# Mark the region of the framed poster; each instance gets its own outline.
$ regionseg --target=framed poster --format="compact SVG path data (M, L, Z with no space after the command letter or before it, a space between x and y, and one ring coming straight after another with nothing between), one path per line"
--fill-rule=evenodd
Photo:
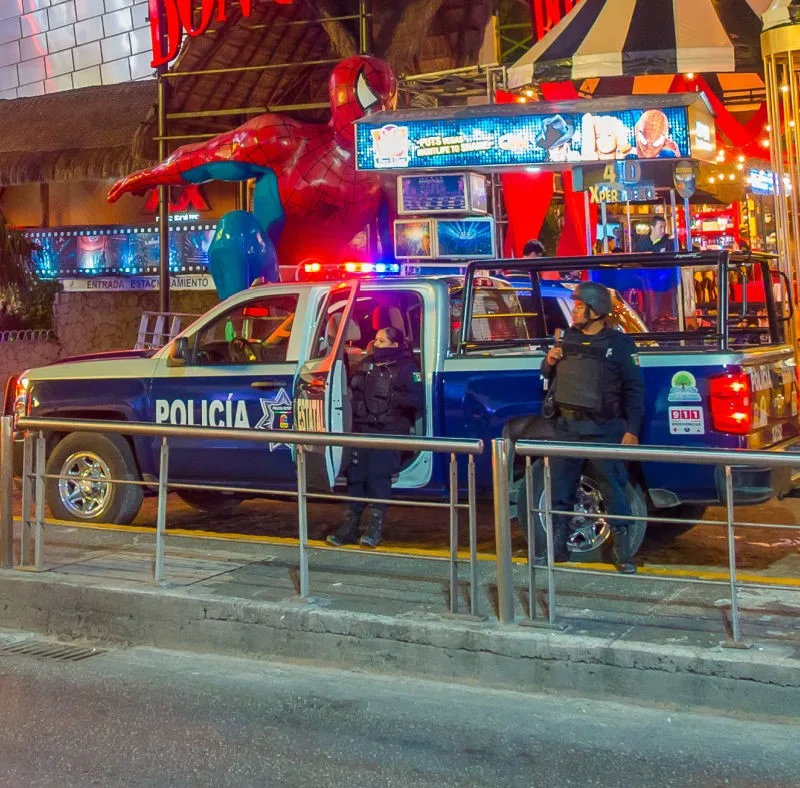
M496 257L495 242L495 226L493 217L483 217L479 218L449 219L436 219L436 241L437 257L450 259L459 258L492 258Z

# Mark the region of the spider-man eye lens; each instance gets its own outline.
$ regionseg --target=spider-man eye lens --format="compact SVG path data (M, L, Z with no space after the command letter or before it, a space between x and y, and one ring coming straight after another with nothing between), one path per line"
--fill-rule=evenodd
M363 109L367 109L378 103L380 99L372 90L369 86L362 71L358 76L356 82L356 96L359 103Z

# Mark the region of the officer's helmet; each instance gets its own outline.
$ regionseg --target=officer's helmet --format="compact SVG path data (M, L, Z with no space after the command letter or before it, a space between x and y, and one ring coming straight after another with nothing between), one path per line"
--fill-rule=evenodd
M601 284L596 282L585 282L578 285L572 296L573 300L581 301L591 308L594 312L601 316L609 315L612 311L612 301L610 292L608 288Z

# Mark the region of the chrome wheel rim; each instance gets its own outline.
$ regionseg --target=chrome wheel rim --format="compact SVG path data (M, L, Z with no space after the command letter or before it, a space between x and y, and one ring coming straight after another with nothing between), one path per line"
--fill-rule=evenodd
M112 477L109 467L103 459L93 452L85 451L71 454L63 464L58 482L58 490L61 503L70 514L81 519L94 519L106 509L112 496L113 486L109 481Z
M575 515L569 523L570 532L567 541L567 545L570 552L576 554L584 554L592 552L606 542L611 537L611 529L605 517L586 517L587 514L597 514L606 515L607 511L603 497L596 485L589 478L582 476L580 482L577 499L574 507ZM538 509L544 509L546 495L542 492ZM544 529L544 516L540 513L540 522Z

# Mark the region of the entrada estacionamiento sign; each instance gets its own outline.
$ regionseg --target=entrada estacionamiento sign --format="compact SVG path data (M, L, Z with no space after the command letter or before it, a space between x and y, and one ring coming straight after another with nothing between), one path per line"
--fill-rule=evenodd
M194 38L207 32L212 22L226 23L231 0L200 0L198 17L193 13L198 4L193 0L149 0L148 9L151 34L153 58L150 65L154 68L167 64L177 56L184 34ZM240 0L241 17L250 17L254 0ZM291 5L294 0L272 0L279 5Z

